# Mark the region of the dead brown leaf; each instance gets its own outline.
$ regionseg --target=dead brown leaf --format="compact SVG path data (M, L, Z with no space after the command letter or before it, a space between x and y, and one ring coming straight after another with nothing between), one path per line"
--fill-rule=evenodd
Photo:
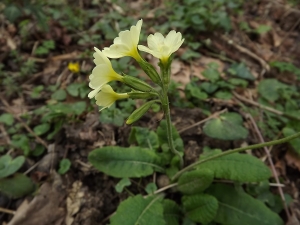
M179 83L183 84L183 87L190 82L190 69L188 66L181 62L177 60L174 60L171 66L171 79L176 82Z
M297 154L290 150L289 149L285 155L285 159L287 163L290 167L298 169L300 172L300 158Z
M81 181L75 181L72 186L72 189L69 191L68 196L66 200L67 210L67 214L65 219L66 225L72 225L74 218L73 216L78 212L83 201L84 193L85 192L81 191L82 183Z
M66 213L64 208L62 207L63 201L65 198L66 192L62 184L61 176L55 173L53 175L53 181L44 183L40 188L37 194L30 203L26 199L17 210L16 213L8 225L62 225L62 219Z

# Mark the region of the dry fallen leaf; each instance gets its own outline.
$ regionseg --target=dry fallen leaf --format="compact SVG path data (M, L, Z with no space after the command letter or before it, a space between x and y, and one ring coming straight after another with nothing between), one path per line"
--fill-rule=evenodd
M73 223L74 219L74 217L73 216L78 212L83 201L84 193L82 190L81 192L82 182L78 181L75 181L72 186L72 189L69 191L68 196L66 200L67 210L67 214L65 219L66 225L70 225Z
M287 163L290 167L298 169L300 172L300 157L295 153L290 150L285 154L285 159Z
M8 225L62 225L62 220L66 213L64 208L62 206L65 198L66 192L62 185L62 181L60 175L53 173L53 181L44 183L39 189L37 194L30 203L26 199L17 210L14 216Z

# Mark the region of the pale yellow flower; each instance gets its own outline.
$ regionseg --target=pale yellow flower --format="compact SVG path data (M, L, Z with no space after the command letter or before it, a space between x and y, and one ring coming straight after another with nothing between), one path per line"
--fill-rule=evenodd
M155 33L154 35L152 34L148 36L147 41L148 47L141 45L138 46L138 50L146 52L151 54L155 57L158 58L165 64L168 60L171 54L178 50L184 41L184 39L182 39L182 34L173 30L172 31L171 30L165 38L161 33Z
M130 30L120 31L119 36L114 39L114 44L113 44L108 48L104 48L103 52L107 57L112 58L120 58L126 56L130 56L134 58L138 61L142 60L137 50L137 46L139 41L139 39L142 23L142 19L137 22L136 26L131 26Z
M106 84L104 85L103 85L100 92L95 96L96 101L96 105L104 107L99 111L101 111L106 108L109 108L116 100L129 98L129 95L126 93L121 93L121 94L114 92L114 91L110 85Z
M96 66L93 70L91 75L89 77L90 81L89 86L90 88L95 89L94 90L90 92L88 96L89 98L93 98L101 89L104 85L111 81L122 81L124 77L115 72L113 68L112 67L111 63L107 57L100 50L96 48L94 48L96 52L94 54L94 62Z

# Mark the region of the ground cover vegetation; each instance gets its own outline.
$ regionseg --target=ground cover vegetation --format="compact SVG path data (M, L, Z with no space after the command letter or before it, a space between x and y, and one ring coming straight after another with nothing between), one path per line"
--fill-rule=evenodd
M69 1L6 1L0 3L1 34L0 39L0 111L0 152L0 219L9 225L24 224L186 224L297 224L299 216L299 198L300 142L296 135L300 132L299 99L300 66L299 61L299 4L295 1L256 1L251 3L238 0L206 1L185 0L181 1L80 1L76 3Z

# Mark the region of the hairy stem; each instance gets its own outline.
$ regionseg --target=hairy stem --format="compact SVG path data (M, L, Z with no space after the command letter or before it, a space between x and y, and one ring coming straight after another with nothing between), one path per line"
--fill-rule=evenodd
M231 150L226 151L221 153L220 154L209 157L202 160L200 160L186 167L175 174L172 179L173 182L182 174L187 171L192 169L196 166L205 162L227 155L251 149L260 148L262 147L275 145L287 142L298 137L300 137L300 132L293 135L281 139L263 143L252 145L244 147L238 148Z
M167 124L167 136L169 147L171 151L173 154L178 156L180 160L180 168L183 168L184 163L183 158L180 153L180 152L177 151L174 145L174 143L172 133L172 124L171 120L169 103L168 96L168 86L164 84L163 88L162 101L161 99L163 109L165 116Z

